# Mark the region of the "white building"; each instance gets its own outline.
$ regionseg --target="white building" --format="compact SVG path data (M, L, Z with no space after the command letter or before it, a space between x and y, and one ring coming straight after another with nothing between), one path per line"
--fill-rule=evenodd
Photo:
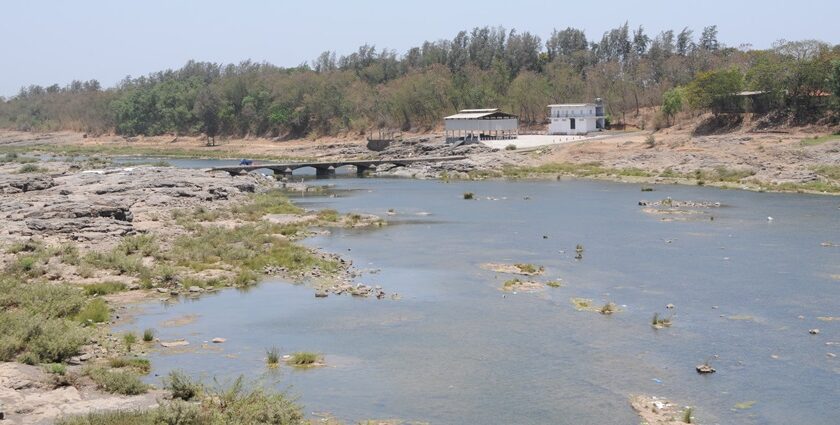
M549 111L549 121L548 134L584 134L605 129L605 119L603 106L599 99L597 103L567 104L556 104L548 105Z
M465 109L456 114L444 118L446 142L491 140L514 139L518 136L518 116L502 112L498 109Z

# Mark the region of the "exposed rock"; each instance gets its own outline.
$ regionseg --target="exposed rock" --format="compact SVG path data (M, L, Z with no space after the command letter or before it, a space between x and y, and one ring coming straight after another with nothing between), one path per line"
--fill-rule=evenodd
M10 194L34 191L38 191L48 189L57 185L51 176L40 174L0 174L0 194Z
M712 366L707 363L697 365L696 368L697 373L702 374L706 374L715 373L716 371Z
M816 335L820 333L820 330L815 328L816 329L811 329L809 330L809 334L814 335Z
M260 187L267 188L276 187L276 182L251 175L232 177L228 175L213 175L200 170L154 167L136 167L85 171L53 177L39 174L0 174L0 202L0 222L4 222L4 236L11 238L38 235L61 240L96 241L115 239L142 231L136 224L137 214L156 214L176 208L189 208L211 202L231 199L243 193L256 192Z
M227 342L225 338L216 337L211 340L212 343L219 344Z

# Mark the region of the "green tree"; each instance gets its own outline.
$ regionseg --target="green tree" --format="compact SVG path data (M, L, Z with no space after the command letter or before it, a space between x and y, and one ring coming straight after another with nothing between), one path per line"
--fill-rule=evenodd
M220 126L220 100L218 95L209 87L205 87L199 91L195 101L194 112L199 121L201 130L207 136L207 146L215 146L215 138L218 133Z
M831 61L831 65L829 79L829 86L835 98L835 106L840 108L840 59L836 59Z
M710 108L716 111L721 104L726 101L727 97L742 90L743 82L743 77L741 73L737 68L719 70L700 73L686 88L685 97L691 107L697 109L706 109Z
M668 125L672 124L673 117L683 109L684 99L684 90L680 87L675 87L665 92L663 96L662 111L666 116L668 120Z

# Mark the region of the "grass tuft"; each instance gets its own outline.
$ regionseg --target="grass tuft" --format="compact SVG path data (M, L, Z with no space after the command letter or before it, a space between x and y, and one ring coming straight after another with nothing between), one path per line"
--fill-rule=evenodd
M115 369L128 368L140 374L148 374L151 369L151 362L147 359L135 357L119 357L117 358L111 358L108 363L110 367Z
M150 342L154 340L155 333L154 329L150 328L148 328L144 330L142 338L144 342Z
M279 364L280 358L280 351L278 347L272 347L266 350L266 362L269 367L275 367Z

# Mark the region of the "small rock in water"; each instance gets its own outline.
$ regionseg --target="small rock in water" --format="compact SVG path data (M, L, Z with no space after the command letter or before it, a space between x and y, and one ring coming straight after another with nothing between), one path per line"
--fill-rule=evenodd
M666 305L666 309L673 309L675 308L674 304L670 304L670 303Z
M326 291L322 290L319 290L315 292L315 297L318 298L324 298L328 296L328 294Z
M196 293L203 292L203 290L201 287L195 286L191 286L187 289L192 293Z
M835 358L837 357L836 354L830 352L825 355L830 358Z
M711 365L704 363L705 364L697 365L696 368L696 372L702 374L706 374L715 373L716 371Z
M816 329L811 329L807 332L812 335L816 335L820 333L820 330L815 328Z
M218 344L226 342L226 339L224 338L216 337L211 340L212 343L214 343Z

